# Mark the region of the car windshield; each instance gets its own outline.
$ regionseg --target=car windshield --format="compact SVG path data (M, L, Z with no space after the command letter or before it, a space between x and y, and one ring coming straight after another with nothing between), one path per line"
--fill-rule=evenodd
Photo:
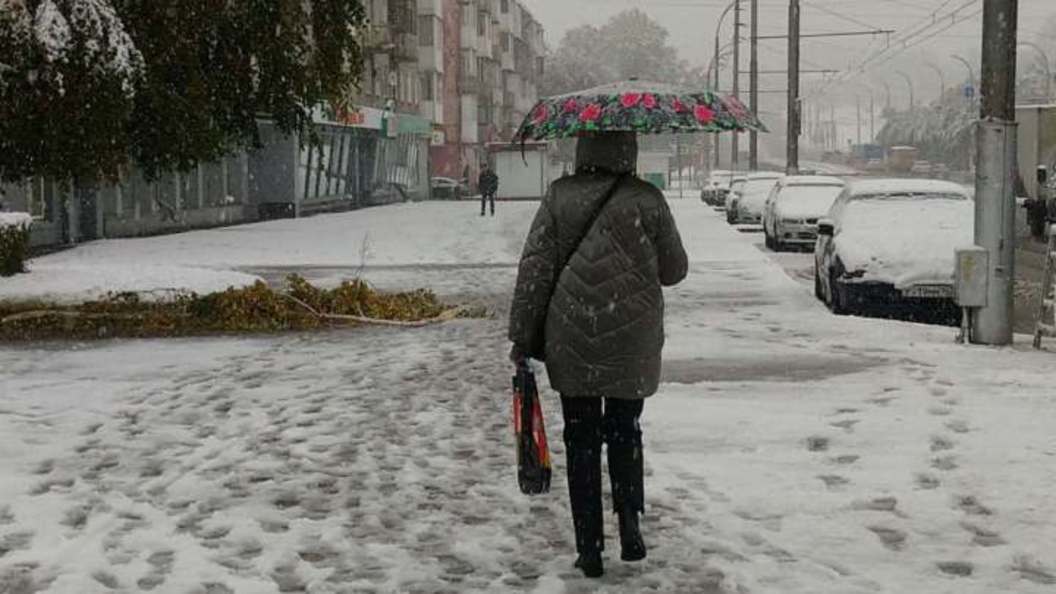
M969 228L974 209L966 197L954 194L933 194L924 196L916 195L912 197L885 195L868 199L852 200L843 213L840 222L843 231L864 232L876 232L895 241L902 236L901 230L910 228L919 229L921 233L929 233L948 228Z
M942 200L965 201L969 200L968 195L959 193L938 193L925 191L923 192L914 192L908 191L904 192L865 194L854 195L849 199L853 202L870 201L904 201L935 200Z
M728 186L733 178L733 174L712 174L710 178L712 183L716 185L723 186Z
M753 179L746 182L743 192L746 195L751 195L768 194L778 182L778 178L772 179Z
M787 186L782 189L778 196L778 200L784 204L795 204L809 202L827 201L830 205L840 194L843 190L843 186L835 185L797 185L793 186Z
M731 191L737 193L743 192L746 184L746 180L740 179L742 180L736 180L731 183Z

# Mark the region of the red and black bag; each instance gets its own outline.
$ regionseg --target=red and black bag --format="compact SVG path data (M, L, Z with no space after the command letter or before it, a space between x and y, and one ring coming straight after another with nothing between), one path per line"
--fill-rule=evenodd
M514 393L513 406L514 429L517 442L518 468L518 481L522 493L529 495L549 493L551 478L551 463L540 401L534 373L526 363L518 366L517 373L513 380Z

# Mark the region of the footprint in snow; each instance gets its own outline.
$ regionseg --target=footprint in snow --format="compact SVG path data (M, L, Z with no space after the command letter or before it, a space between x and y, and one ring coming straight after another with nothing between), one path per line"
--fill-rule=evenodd
M939 478L931 474L925 473L915 475L914 482L917 487L924 490L933 490L938 488L942 484Z
M972 536L972 541L975 545L988 548L1007 544L1007 541L997 532L975 524L964 522L960 526Z
M945 561L936 563L939 570L945 574L957 577L970 577L974 572L974 565L968 562L958 561Z
M871 526L867 528L874 533L880 540L883 546L894 551L900 551L904 549L908 536L906 533L900 530L882 526Z

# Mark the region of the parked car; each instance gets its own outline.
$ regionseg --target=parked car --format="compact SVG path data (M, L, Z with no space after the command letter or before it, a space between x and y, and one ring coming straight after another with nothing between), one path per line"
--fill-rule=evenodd
M774 187L785 175L775 172L759 172L748 175L743 191L736 201L735 208L735 224L761 224L763 212L767 198Z
M845 186L845 182L839 178L826 176L801 176L786 177L779 181L768 198L764 209L763 224L767 247L779 252L788 246L813 247L817 238L817 221L826 214Z
M913 163L909 173L916 176L932 176L932 165L929 161L923 160L918 160Z
M836 314L846 314L893 306L925 306L931 309L951 308L954 313L954 256L956 249L973 245L974 205L968 188L946 181L914 179L880 179L851 183L837 198L826 217L819 221L815 257L815 294Z
M468 194L468 187L461 181L446 177L432 177L430 181L433 200L457 200Z
M728 223L732 224L736 223L736 203L744 189L748 178L741 176L736 176L731 182L730 189L726 196L724 204L724 209L726 213Z
M725 202L726 196L729 192L731 183L735 176L735 172L724 170L714 170L710 174L701 192L701 200L707 204L715 207L722 206Z

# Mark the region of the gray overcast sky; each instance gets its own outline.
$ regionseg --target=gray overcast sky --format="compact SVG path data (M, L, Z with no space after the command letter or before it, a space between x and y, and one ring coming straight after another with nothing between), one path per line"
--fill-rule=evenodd
M585 24L600 24L622 10L639 7L668 29L683 58L693 63L706 63L712 52L715 26L727 0L524 0L546 29L549 43L555 46L568 29ZM933 14L964 17L982 9L982 0L822 0L803 0L803 33L857 30L866 29L864 25L906 33L931 20ZM922 64L930 61L943 70L950 81L967 77L964 67L950 58L951 52L960 52L974 64L978 64L982 16L976 16L903 53L896 59L880 67L864 79L888 79L893 88L899 79L892 74L899 69L908 70L920 87L934 81L935 72ZM821 67L843 70L858 63L871 52L883 46L883 38L863 37L804 41L804 68ZM1020 35L1022 39L1041 42L1056 49L1051 33L1043 35L1042 26L1049 15L1056 14L1056 0L1020 0ZM787 30L787 0L760 0L761 34L782 34ZM764 41L759 60L763 69L785 68L785 41ZM724 38L731 32L732 15L724 26ZM751 0L741 0L746 9Z

